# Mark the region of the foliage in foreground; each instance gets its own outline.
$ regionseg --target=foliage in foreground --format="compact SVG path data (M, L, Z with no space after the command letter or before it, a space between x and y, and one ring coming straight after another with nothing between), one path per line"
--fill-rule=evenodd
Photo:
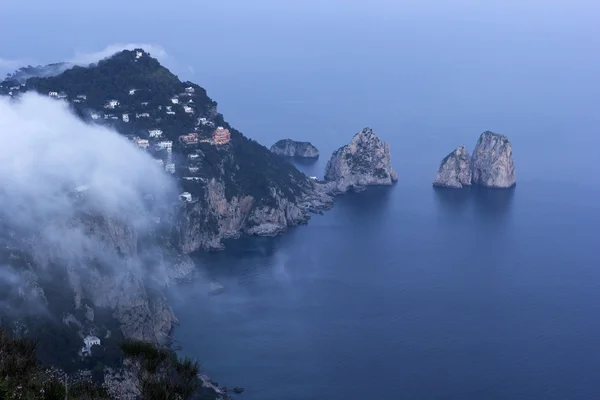
M16 338L6 332L0 326L0 400L11 399L60 399L101 400L110 398L104 386L94 382L83 375L71 378L59 370L42 366L36 359L37 342L24 338ZM200 368L197 362L187 359L180 360L174 352L168 349L158 348L148 343L129 340L121 344L123 355L134 372L134 385L138 388L141 399L181 400L193 398L204 399L215 399L217 394L206 392L198 375Z

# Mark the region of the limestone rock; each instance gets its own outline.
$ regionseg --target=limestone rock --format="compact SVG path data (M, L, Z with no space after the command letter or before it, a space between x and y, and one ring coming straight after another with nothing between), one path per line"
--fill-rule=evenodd
M464 146L459 146L442 160L434 182L433 183L434 186L454 188L460 188L471 185L472 177L471 162L471 158L467 150Z
M312 158L319 158L319 152L317 148L309 142L296 141L289 139L283 139L276 142L270 149L274 153L283 156L291 157Z
M512 148L511 144L506 136L492 132L487 131L482 133L475 147L472 158L472 179L474 184L492 188L508 188L516 185L516 179L515 168L512 156Z
M327 164L325 174L325 180L330 182L329 187L332 194L344 193L351 189L358 190L362 187L372 185L390 185L397 181L397 175L391 165L390 154L390 146L377 137L371 128L366 128L354 135L350 143L334 152Z

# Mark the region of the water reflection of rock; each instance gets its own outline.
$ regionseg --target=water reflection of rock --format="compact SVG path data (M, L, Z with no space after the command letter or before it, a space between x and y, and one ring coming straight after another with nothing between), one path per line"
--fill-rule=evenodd
M433 187L436 200L439 206L446 211L453 214L462 213L468 206L469 201L471 197L471 188L468 187L460 189L440 187Z
M507 189L501 189L487 188L479 186L475 186L470 189L472 200L473 198L474 209L478 215L484 215L490 217L502 216L508 213L511 207L516 187L512 187Z

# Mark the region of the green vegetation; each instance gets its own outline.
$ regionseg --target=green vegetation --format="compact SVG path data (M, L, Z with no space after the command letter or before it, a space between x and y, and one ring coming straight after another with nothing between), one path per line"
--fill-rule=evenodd
M60 371L42 366L36 358L37 342L24 338L14 338L0 327L0 400L16 398L29 399L68 399L97 400L110 398L107 391L103 385L81 377L70 377ZM218 396L214 389L203 387L199 375L200 367L197 363L189 359L180 360L174 352L168 349L159 349L148 343L137 341L124 341L121 345L123 358L129 362L125 368L131 368L137 380L137 385L142 399L161 400L181 400L193 398L204 400L216 400Z

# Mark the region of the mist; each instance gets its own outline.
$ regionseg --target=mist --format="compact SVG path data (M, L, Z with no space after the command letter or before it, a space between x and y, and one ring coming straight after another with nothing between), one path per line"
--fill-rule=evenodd
M26 94L17 100L0 99L0 133L3 144L0 149L0 161L4 167L0 170L0 225L2 229L0 236L0 281L11 284L31 282L31 270L37 277L65 286L65 278L77 294L90 296L95 305L110 306L112 298L132 274L141 279L164 282L168 267L157 254L168 230L169 218L178 198L175 181L155 164L151 156L136 147L119 134L105 127L87 124L76 117L65 103L34 94ZM36 296L24 296L33 300Z

